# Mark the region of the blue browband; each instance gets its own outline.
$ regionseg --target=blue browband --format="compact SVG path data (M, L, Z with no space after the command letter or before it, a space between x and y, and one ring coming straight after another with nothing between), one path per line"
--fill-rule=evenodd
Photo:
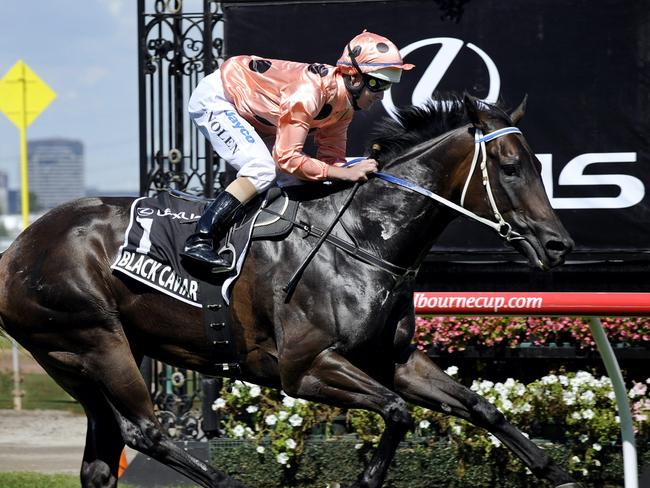
M521 131L516 127L504 127L506 128L499 129L488 134L482 137L475 141L479 143L489 141L497 138L507 134L514 133L521 134Z

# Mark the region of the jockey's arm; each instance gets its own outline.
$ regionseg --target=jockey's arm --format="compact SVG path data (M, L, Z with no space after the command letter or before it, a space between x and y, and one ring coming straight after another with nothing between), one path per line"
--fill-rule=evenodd
M303 153L304 144L309 132L310 124L313 119L310 112L319 112L315 109L310 110L302 101L285 108L278 122L278 129L273 152L273 156L280 169L301 179L317 181L330 180L365 181L369 172L376 171L377 167L375 160L366 160L348 168L330 165L319 159L310 157ZM319 145L319 154L323 154L324 148L326 157L330 156L339 161L332 161L344 163L345 135L342 140L342 145L333 144L329 142L321 149L322 141Z

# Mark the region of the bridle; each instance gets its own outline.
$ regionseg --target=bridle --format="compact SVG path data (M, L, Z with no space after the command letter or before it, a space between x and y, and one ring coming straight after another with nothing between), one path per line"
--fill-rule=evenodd
M371 173L367 176L378 178L405 188L438 202L456 211L493 229L507 242L525 239L522 235L512 229L511 225L504 220L496 204L490 183L487 168L487 159L486 142L493 140L508 134L522 134L517 127L506 127L484 135L479 128L475 128L474 141L474 153L472 163L462 191L460 205L445 198L408 180L383 172ZM357 259L386 271L397 277L396 286L413 278L417 273L418 268L404 268L393 264L358 247L353 237L348 233L353 240L351 244L329 234L339 220L355 194L359 184L357 183L334 219L326 230L317 229L307 224L300 223L264 208L262 210L271 213L300 227L309 234L318 237L319 241L283 289L286 294L285 302L289 301L304 270L318 250L323 242L327 241L350 254ZM489 220L474 213L462 206L478 160L481 155L481 165L482 179L495 220ZM358 158L348 162L345 166L352 166L365 158Z
M487 153L485 143L508 134L519 134L523 133L516 127L506 127L484 135L481 129L475 127L474 142L474 153L472 163L463 188L459 205L435 193L407 180L382 172L376 172L369 175L398 185L434 200L462 214L495 230L499 236L508 242L525 239L522 235L512 229L511 225L503 218L497 206L490 183L487 167ZM467 209L463 206L469 184L475 171L479 156L481 157L480 167L482 175L482 183L486 191L491 209L495 220L484 218ZM359 160L350 161L348 165L356 164Z
M524 239L521 235L514 231L509 223L504 220L496 204L490 183L487 167L487 153L485 143L492 140L508 134L521 134L521 131L515 127L506 127L492 132L484 136L481 130L477 128L474 135L475 141L475 148L472 163L461 196L460 204L464 209L464 201L468 187L478 161L479 153L481 154L481 160L480 167L482 174L482 183L485 188L492 211L498 227L497 231L502 238L509 242L515 239Z

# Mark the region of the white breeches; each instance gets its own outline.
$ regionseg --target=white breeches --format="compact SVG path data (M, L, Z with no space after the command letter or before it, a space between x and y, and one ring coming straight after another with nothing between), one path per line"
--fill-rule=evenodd
M237 170L237 177L247 177L255 187L259 194L273 185L279 175L279 171L267 145L251 125L239 115L234 106L225 98L219 69L201 80L191 95L188 106L188 110L191 118L201 132L210 142L215 151L229 164ZM286 180L283 174L280 180ZM295 182L296 178L290 177Z

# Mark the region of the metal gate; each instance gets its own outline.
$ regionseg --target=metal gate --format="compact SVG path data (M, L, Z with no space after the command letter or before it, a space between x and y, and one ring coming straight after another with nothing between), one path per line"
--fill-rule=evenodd
M185 111L191 91L202 77L214 71L223 60L224 51L223 36L223 16L220 3L212 0L138 0L138 39L140 162L140 195L148 195L167 188L173 188L211 197L220 186L217 174L221 165L208 143L192 125Z
M186 105L192 90L202 77L214 71L224 59L223 16L220 3L212 0L138 0L138 70L139 92L140 192L145 197L170 188L210 197L222 187L219 177L223 166L207 141L200 135L187 116ZM141 370L150 389L160 422L171 437L178 439L199 439L218 435L218 419L211 406L218 393L221 383L220 379L202 377L196 373L176 368L145 358Z

